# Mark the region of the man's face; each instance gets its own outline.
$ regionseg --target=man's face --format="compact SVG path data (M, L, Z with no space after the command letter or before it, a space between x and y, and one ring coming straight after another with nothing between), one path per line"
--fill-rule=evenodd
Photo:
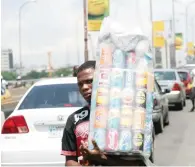
M91 100L92 89L92 85L93 79L94 70L93 68L89 68L87 69L86 69L78 73L77 76L78 84L80 92L84 98L89 104Z

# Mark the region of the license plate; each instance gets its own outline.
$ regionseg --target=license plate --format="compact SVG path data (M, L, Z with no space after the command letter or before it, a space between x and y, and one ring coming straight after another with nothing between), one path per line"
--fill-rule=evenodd
M49 126L48 133L48 137L51 138L61 138L63 134L64 126Z

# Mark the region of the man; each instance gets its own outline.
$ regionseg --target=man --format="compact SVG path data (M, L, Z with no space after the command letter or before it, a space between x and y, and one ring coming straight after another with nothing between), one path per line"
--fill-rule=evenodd
M191 93L190 98L192 102L192 110L191 108L190 112L193 112L195 108L195 70L194 68L191 72L192 82L191 89Z
M76 77L77 75L77 71L79 67L80 66L74 66L73 69L73 77Z
M3 77L1 75L1 95L4 95L6 90L6 87L3 81Z
M88 102L89 106L86 106L70 115L67 121L64 131L62 141L62 150L61 154L66 156L66 162L65 166L75 166L88 165L117 166L146 166L143 159L138 160L133 159L136 157L130 157L131 161L127 160L126 156L124 157L116 155L109 156L102 153L97 145L95 141L92 141L94 148L94 150L88 150L87 141L88 143L89 124L90 112L90 108L89 108L91 100L92 88L93 77L95 66L95 61L87 61L78 68L77 75L78 84L80 92L84 99ZM83 160L82 158L83 155Z

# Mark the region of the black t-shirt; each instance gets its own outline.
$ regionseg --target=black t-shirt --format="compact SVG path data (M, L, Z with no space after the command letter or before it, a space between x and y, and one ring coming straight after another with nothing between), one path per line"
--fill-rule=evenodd
M79 150L81 143L81 141L88 142L89 125L89 121L90 111L88 106L84 107L70 115L67 121L64 131L62 139L62 149L61 154L67 156L73 156L80 157L81 155Z
M82 156L79 150L79 149L81 145L81 141L88 142L89 126L90 110L88 106L86 106L78 110L69 116L67 120L65 128L63 133L62 142L62 148L61 155L68 156L73 156L78 157L78 160L82 160ZM108 155L106 156L116 159L114 160L120 159L133 161L137 162L141 164L141 166L145 166L145 163L142 162L146 161L141 158L142 159L137 159L137 156L136 158L127 156L112 155Z

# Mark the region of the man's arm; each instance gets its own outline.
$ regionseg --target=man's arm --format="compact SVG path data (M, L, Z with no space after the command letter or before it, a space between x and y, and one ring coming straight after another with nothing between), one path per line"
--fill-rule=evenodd
M68 166L80 166L80 164L78 162L77 152L76 137L74 133L74 124L70 116L67 121L66 125L64 129L62 140L62 148L61 155L62 155L66 156L66 160L65 165Z

